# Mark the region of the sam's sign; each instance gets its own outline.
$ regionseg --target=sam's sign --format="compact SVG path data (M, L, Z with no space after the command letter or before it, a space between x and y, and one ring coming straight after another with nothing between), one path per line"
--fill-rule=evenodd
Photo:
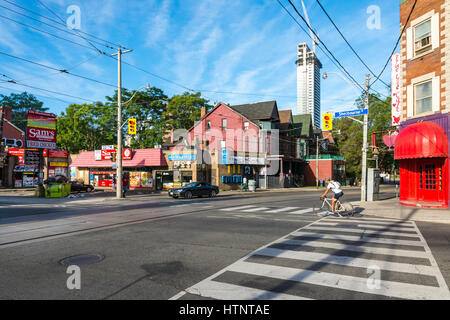
M37 148L56 149L56 114L32 111L27 111L27 148Z

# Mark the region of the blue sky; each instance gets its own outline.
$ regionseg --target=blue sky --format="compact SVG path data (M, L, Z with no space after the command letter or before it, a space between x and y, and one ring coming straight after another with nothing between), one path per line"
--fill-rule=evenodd
M292 20L275 0L91 0L87 1L65 0L40 0L65 21L71 15L65 11L71 5L77 5L81 11L81 30L134 50L123 56L124 60L150 72L192 89L269 95L261 96L206 92L202 93L213 102L221 101L232 104L240 104L277 99L279 109L292 109L296 114L296 50L298 42L306 42L311 46L311 40ZM346 37L373 71L379 73L391 52L399 34L399 1L385 0L322 0L321 2ZM34 31L29 28L0 17L0 51L60 69L76 66L71 72L99 80L113 85L117 85L117 62L105 56L97 56L95 51ZM114 88L67 75L26 63L0 54L0 73L28 85L98 101L104 101L104 96L113 94ZM358 82L363 82L367 71L343 41L314 0L305 0L312 26L326 45ZM358 92L338 76L330 74L327 80L322 80L322 112L351 110ZM148 83L162 89L169 96L185 92L183 88L127 66L123 65L123 86L129 89L136 89ZM70 103L82 103L86 101L3 82L0 86L1 95L25 90L38 96L52 112L59 114ZM0 15L22 22L90 47L86 41L24 17L0 7ZM55 16L37 1L25 0L7 0L56 20ZM366 23L370 16L366 10L371 4L380 7L381 29L369 29ZM318 55L323 65L322 72L338 72L334 64L318 49ZM55 24L12 5L4 0L0 0L0 5L50 23ZM386 95L391 95L379 81L375 89ZM390 64L381 79L390 84ZM301 10L300 0L294 0L295 5ZM114 50L97 46L110 54ZM288 0L280 0L289 8Z

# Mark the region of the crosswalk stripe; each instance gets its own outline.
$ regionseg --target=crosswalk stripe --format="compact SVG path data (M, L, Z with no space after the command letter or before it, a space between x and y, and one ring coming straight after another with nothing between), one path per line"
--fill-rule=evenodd
M250 212L263 211L268 209L270 208L264 207L259 207L255 208L242 210L240 211L246 212Z
M252 208L256 206L253 205L246 205L248 206L234 207L222 209L220 210L223 211L231 211L244 209L248 208Z
M265 211L268 213L277 213L291 210L298 209L298 207L284 207L282 208L281 208L273 210Z
M311 226L305 229L306 230L314 230L329 231L333 231L353 233L364 234L364 236L373 235L377 235L384 236L382 235L393 236L401 236L406 237L419 238L417 234L411 234L399 232L381 231L363 229L334 227L322 226L324 227L318 226Z
M320 239L315 240L282 240L276 244L297 245L305 245L315 247L327 248L339 250L353 251L373 254L392 255L405 257L420 258L429 258L429 255L425 251L407 250L387 248L367 247L350 245L337 243L325 242L320 241Z
M348 222L356 222L360 224L382 225L392 226L405 227L409 227L413 229L413 225L409 224L410 223L398 222L395 221L391 222L378 221L364 220L352 218L344 218L332 217L328 217L326 221L334 221L339 223Z
M313 208L309 208L307 209L299 210L297 211L289 212L289 214L302 214L314 211L314 209Z
M331 287L341 289L399 298L419 300L425 299L440 300L445 300L450 299L450 293L446 290L435 287L411 284L389 281L380 280L378 284L369 278L363 278L323 272L319 272L307 270L247 262L239 261L227 267L227 271L230 271L284 280L307 283L315 285Z
M415 232L414 228L410 227L395 227L378 225L366 224L359 224L355 225L353 224L351 225L360 228L367 228L384 230L389 231L406 231ZM319 222L313 225L318 226L330 226L337 227L340 225L349 225L344 222L338 222L334 223L330 222Z
M360 217L344 218L336 217L335 220L349 221L364 222L368 222L366 221L373 222L385 222L399 224L403 224L411 226L413 226L412 222L411 221L407 221L390 219L374 218L368 217L362 216L364 217Z
M263 290L231 284L209 280L205 280L185 290L186 292L206 297L225 300L312 300L307 298L286 294Z
M346 266L363 268L368 269L372 266L376 266L381 270L393 271L414 274L428 275L435 276L438 272L435 267L429 266L385 261L360 258L343 256L339 256L328 254L314 252L285 250L274 248L265 248L258 251L255 254L281 258L300 260L314 262L334 264Z
M358 241L367 242L387 244L408 245L413 246L421 246L423 245L421 241L402 240L394 239L384 239L367 237L340 235L324 234L309 232L295 232L290 234L293 236L304 236L324 239L343 240Z

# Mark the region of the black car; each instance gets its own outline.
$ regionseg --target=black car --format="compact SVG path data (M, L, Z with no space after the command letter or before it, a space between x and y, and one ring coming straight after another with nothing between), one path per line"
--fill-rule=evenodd
M94 190L94 188L92 185L88 184L84 184L84 182L80 181L70 181L71 187L71 192L82 192L82 191L86 192L90 192Z
M169 196L176 198L181 198L181 197L185 198L190 199L195 196L201 197L204 196L215 197L219 192L218 186L212 185L207 182L193 182L181 188L174 188L169 190Z

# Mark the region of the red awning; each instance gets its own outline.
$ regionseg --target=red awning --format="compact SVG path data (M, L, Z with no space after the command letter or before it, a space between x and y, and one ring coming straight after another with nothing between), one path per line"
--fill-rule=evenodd
M401 131L397 137L395 144L395 159L434 158L448 157L449 149L448 142L448 138L443 128L434 122L427 121L409 125Z
M133 155L132 160L123 160L122 163L123 167L158 167L167 166L167 163L165 159L163 154L162 149L140 149L138 150L133 150ZM81 152L69 167L96 168L105 168L112 167L113 162L110 160L95 160L93 151Z

